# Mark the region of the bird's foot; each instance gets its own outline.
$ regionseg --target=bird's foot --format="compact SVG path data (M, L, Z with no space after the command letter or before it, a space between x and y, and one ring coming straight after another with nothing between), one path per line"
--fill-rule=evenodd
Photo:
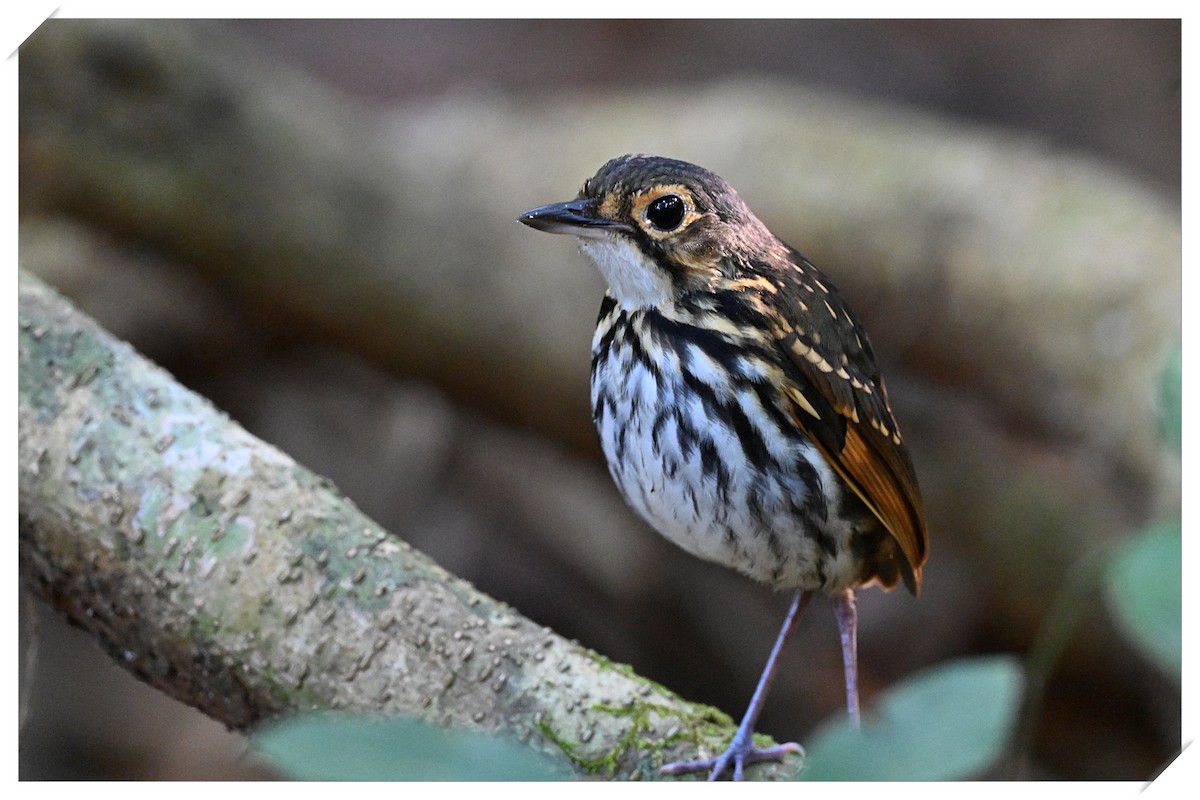
M784 743L765 748L756 747L753 743L751 735L742 736L740 730L725 751L717 757L692 761L675 762L664 765L660 770L663 774L678 775L699 772L708 772L708 781L715 781L732 765L733 769L732 780L741 782L744 778L744 766L765 761L780 761L789 753L804 753L803 748L795 742Z

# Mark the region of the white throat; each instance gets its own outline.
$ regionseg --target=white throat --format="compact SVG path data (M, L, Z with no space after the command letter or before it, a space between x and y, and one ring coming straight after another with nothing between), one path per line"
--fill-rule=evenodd
M634 245L622 239L610 236L579 238L581 251L592 259L605 279L613 296L627 310L664 306L672 299L674 292L669 276L649 259Z

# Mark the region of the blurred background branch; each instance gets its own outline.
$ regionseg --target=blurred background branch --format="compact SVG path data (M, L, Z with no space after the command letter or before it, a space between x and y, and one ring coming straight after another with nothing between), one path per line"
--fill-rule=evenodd
M725 176L769 225L833 276L874 335L926 493L934 548L921 601L864 592L861 655L866 696L921 666L958 654L1028 649L1061 575L1080 557L1179 507L1178 462L1163 454L1156 435L1158 371L1180 333L1178 23L670 23L503 22L281 23L50 21L20 49L21 263L256 433L333 480L369 514L450 569L530 616L693 697L731 710L744 704L785 601L669 548L625 511L599 465L585 399L588 344L602 284L569 244L529 236L513 220L524 208L570 197L603 160L623 152L650 151L698 162ZM1178 685L1149 668L1099 614L1074 635L1050 683L1030 762L1037 776L1144 779L1178 747ZM780 739L798 738L840 705L837 649L816 609L801 633L816 651L804 674L783 675L762 727ZM79 753L89 727L54 724L56 636L48 631L36 703L48 711L22 737L23 770L89 768L32 766L55 736L75 736ZM871 68L892 76L883 100L813 88L785 66L818 63L846 89L873 83ZM902 100L969 113L988 100L1037 136L920 112ZM647 80L640 54L668 37L681 79ZM1003 68L1039 55L1044 98ZM1079 98L1075 119L1049 118L1064 92ZM1082 59L1095 52L1111 55L1126 83L1108 81L1116 74ZM356 74L345 65L353 53L373 68ZM1111 93L1089 101L1083 77Z

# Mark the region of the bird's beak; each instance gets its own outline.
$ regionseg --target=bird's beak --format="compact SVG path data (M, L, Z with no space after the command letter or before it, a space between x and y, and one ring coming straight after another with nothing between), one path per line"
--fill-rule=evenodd
M623 223L601 217L593 200L578 199L570 201L542 206L523 213L518 219L522 223L543 232L570 234L587 237L599 237L615 231L627 231L631 228Z

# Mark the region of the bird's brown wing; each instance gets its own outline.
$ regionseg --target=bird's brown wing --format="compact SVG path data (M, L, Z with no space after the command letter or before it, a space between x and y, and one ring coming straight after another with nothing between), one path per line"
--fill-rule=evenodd
M919 592L922 566L928 555L928 537L921 498L914 469L887 400L886 390L864 329L853 319L840 295L808 261L795 254L795 270L778 277L780 289L772 299L779 323L774 333L777 346L785 353L789 383L783 390L792 406L794 418L842 478L894 537L907 563L901 565L904 582L915 595Z

